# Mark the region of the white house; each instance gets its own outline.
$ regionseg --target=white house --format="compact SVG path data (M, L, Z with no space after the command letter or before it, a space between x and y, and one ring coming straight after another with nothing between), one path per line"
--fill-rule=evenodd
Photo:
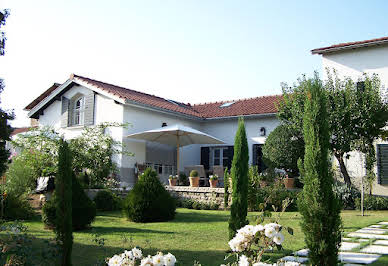
M385 93L388 86L388 37L384 37L376 39L338 44L312 50L312 54L318 54L322 56L322 63L324 78L326 80L326 69L335 69L340 77L349 77L358 82L363 73L372 74L378 74L382 84L382 93ZM376 142L377 161L377 165L376 169L377 179L373 187L373 194L388 196L388 142L384 142L380 140ZM357 182L360 182L360 178L365 175L364 158L361 153L351 152L350 159L346 161L347 168L351 176L356 178Z
M128 139L127 135L161 127L167 125L182 124L204 132L224 141L226 145L193 145L182 147L180 151L179 170L183 170L184 166L201 164L210 169L215 165L230 166L233 155L233 147L238 117L243 116L245 121L249 147L250 163L262 166L261 147L266 137L279 123L276 117L276 102L280 100L281 95L260 97L226 102L217 102L194 105L179 102L155 96L72 74L68 80L62 84L54 84L33 101L26 106L25 110L29 111L28 116L41 126L52 126L60 133L69 139L79 135L84 126L91 126L106 122L130 123L131 125L128 129L118 128L111 128L109 132L115 140L123 142L135 156L131 157L120 155L113 157L119 168L121 181L132 184L134 183L135 163L152 165L161 175L165 177L172 173L176 160L176 153L175 148L160 144Z

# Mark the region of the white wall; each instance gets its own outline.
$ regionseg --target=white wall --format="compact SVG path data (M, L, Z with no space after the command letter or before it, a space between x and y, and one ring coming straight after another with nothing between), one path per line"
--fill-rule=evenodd
M253 144L262 144L266 137L279 125L279 120L274 116L269 117L255 118L247 118L244 120L245 124L248 142L249 152L249 163L252 164L252 148ZM237 118L227 120L211 120L204 123L203 127L203 131L224 141L228 145L234 145L234 141L235 135L237 130L238 122ZM266 129L266 136L264 137L260 136L260 128L263 127ZM209 146L208 144L203 146Z

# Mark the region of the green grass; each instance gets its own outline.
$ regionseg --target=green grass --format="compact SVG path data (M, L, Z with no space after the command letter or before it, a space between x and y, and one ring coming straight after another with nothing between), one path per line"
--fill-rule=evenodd
M204 265L219 265L224 263L224 257L228 248L228 225L229 211L213 211L199 210L177 209L177 214L175 219L171 222L139 224L130 222L123 218L120 212L107 212L99 213L92 225L92 229L74 233L73 265L94 265L97 260L101 261L106 257L130 248L135 245L141 247L145 254L154 254L158 251L170 252L176 256L180 265L193 265L194 260L200 261ZM301 218L299 212L288 212L283 214L280 223L294 228L294 236L285 233L286 237L283 251L276 251L268 256L274 260L304 247L303 236L299 224ZM342 215L345 232L350 232L375 223L388 220L388 211L370 211L362 218L357 211L343 211ZM39 239L53 238L54 234L49 230L45 229L39 219L23 223L29 228L29 232ZM100 247L93 241L95 232L105 239L105 247ZM375 265L388 265L388 256L384 256ZM254 224L256 213L249 213L248 218Z

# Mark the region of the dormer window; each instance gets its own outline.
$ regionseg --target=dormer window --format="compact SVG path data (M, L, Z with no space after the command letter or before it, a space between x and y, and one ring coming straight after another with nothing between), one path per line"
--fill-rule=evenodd
M73 113L72 117L73 117L72 125L83 125L84 123L84 101L85 103L84 97L80 97L76 99L73 106Z

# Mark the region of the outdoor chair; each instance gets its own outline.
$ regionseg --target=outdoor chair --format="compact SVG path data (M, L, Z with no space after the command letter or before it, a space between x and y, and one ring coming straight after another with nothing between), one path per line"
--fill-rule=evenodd
M196 170L198 173L200 178L199 181L200 187L202 183L202 186L209 186L209 182L207 177L206 174L205 169L203 165L193 165L191 166L186 166L184 167L185 171L185 173L189 178L190 173L192 170Z
M218 177L218 187L224 187L224 167L221 165L214 165L213 168L213 175L217 175Z

